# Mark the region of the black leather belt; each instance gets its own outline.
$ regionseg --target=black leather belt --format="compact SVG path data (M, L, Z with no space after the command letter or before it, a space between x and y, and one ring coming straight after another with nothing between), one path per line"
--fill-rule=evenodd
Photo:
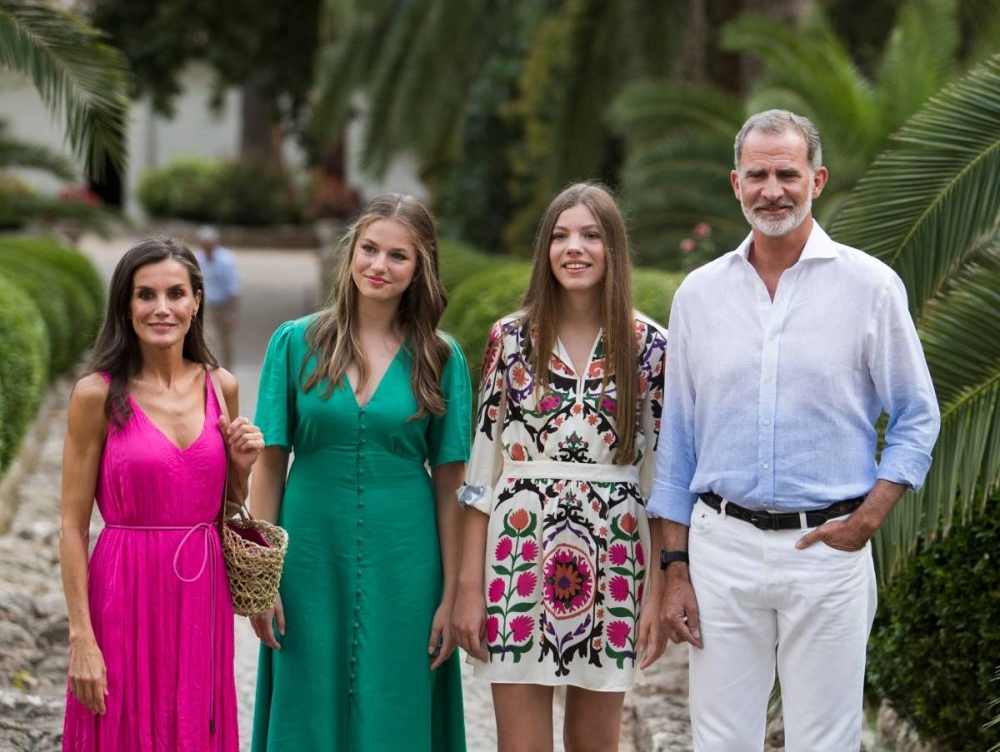
M770 512L763 510L751 510L738 505L730 501L725 505L725 514L750 524L762 530L776 530L799 529L803 527L800 512ZM864 501L864 497L858 497L836 502L824 508L805 512L806 527L817 527L832 519L849 514L858 508ZM713 510L721 512L724 498L710 491L699 495L700 499Z

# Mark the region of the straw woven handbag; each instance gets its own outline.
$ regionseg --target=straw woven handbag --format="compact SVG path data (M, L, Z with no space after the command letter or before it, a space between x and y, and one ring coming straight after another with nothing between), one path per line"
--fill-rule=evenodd
M226 478L218 522L234 612L248 617L273 607L277 595L288 539L285 529L266 521L253 519L244 504L246 493L236 480L230 485L229 462L229 444L224 435L227 458ZM210 371L210 377L220 409L231 420L216 372Z

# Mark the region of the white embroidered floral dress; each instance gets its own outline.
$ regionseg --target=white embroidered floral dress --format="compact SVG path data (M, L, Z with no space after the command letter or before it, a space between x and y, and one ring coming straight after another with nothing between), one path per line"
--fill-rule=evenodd
M570 357L558 341L549 363L549 388L538 397L528 360L533 344L526 323L514 317L495 323L485 352L474 445L461 501L490 516L485 567L488 663L475 661L475 675L496 682L574 685L596 690L621 691L633 687L637 673L637 633L649 561L649 538L645 507L652 485L654 455L662 408L666 331L640 313L635 320L639 373L637 454L633 465L614 464L620 440L616 431L617 393L613 374L602 391L605 364L602 333L598 335L584 374L575 374Z

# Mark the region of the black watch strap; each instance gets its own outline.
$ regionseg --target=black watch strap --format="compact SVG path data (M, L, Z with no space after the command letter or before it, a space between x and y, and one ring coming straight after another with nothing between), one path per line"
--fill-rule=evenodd
M664 570L668 567L670 563L677 562L689 563L689 557L687 551L673 551L661 550L660 555L660 569Z

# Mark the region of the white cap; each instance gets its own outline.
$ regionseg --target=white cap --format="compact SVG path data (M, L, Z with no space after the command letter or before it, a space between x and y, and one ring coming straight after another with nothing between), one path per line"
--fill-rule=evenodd
M204 225L199 228L197 235L199 242L217 245L219 241L219 234L215 227L208 225Z

